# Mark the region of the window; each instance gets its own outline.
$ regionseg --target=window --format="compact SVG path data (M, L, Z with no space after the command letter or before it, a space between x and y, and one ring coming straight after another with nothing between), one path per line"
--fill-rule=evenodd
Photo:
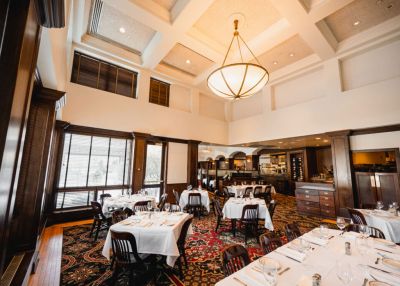
M150 87L149 102L157 104L168 107L169 105L169 100L170 84L161 81L153 78L151 78L150 81Z
M121 190L128 189L130 184L130 174L132 143L132 139L126 139L96 136L84 135L72 133L65 133L57 192L56 209L71 207L84 206L88 206L91 200L97 198L97 191L108 192L111 190L121 192Z
M136 98L137 72L131 71L126 69L91 57L75 51L74 56L71 78L71 82L106 91L129 97Z
M149 194L156 197L156 201L158 202L162 189L164 175L163 162L164 162L163 157L165 153L165 147L162 143L158 143L152 144L148 143L146 149L146 160L145 175L143 187Z

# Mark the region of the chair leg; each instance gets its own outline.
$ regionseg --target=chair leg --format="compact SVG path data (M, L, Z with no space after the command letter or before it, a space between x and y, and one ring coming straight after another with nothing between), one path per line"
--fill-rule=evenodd
M215 232L217 232L221 222L221 219L218 215L217 220L217 222Z
M94 229L96 224L96 220L94 220L92 224L91 230L89 236L90 238L92 236L93 232Z
M117 264L117 266L114 270L111 278L112 282L112 285L115 285L117 282L118 277L120 270L120 268L118 266Z
M95 236L94 241L97 241L99 232L100 232L101 224L100 220L99 222L98 220Z
M112 270L115 262L115 256L113 256L111 262L110 266L110 270Z
M178 261L179 274L181 279L183 279L183 274L182 265L181 256L179 256L178 259L177 263Z

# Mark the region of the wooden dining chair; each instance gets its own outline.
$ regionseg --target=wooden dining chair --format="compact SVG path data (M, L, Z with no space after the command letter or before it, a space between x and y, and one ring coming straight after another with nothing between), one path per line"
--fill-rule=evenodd
M261 234L259 238L259 242L264 254L267 254L273 251L279 247L283 245L282 242L282 241L278 234L272 231L271 232L267 232L263 234Z
M188 198L188 204L187 206L189 213L193 214L197 214L197 217L200 218L202 211L202 207L201 194L199 193L189 193Z
M135 214L133 210L127 207L126 206L123 210L125 213L127 217L129 217Z
M301 232L299 228L297 223L295 222L284 225L286 226L285 227L285 234L287 238L288 242L289 242L301 236Z
M256 205L245 205L242 210L242 213L240 221L240 226L244 228L243 231L244 231L245 239L245 243L247 246L247 239L249 234L254 234L255 237L258 237L258 204L254 204Z
M217 232L222 222L223 218L222 207L221 209L220 203L218 199L219 198L215 198L213 202L213 206L214 214L216 218L216 225L215 232Z
M133 208L134 212L143 211L148 211L148 204L149 202L151 203L150 199L149 201L143 201L139 201L135 203Z
M233 197L235 197L235 195L234 194L229 192L228 188L225 185L222 190L224 198L224 203L228 200Z
M180 197L179 193L175 190L173 188L173 192L172 190L175 200L175 202L178 206L180 202L179 203Z
M120 222L126 219L127 217L126 213L123 210L119 209L120 210L115 210L112 214L112 224L115 224Z
M246 248L239 244L235 244L226 247L223 249L221 254L222 266L225 277L226 277L232 274L246 266L250 263L250 258L246 249Z
M97 241L98 235L100 231L104 230L108 230L112 223L112 218L113 217L104 215L101 204L99 202L95 201L91 201L91 205L93 213L93 221L91 229L89 236L90 238L92 235L94 230L95 230L95 234L94 241Z
M182 258L183 258L185 265L186 268L187 266L187 260L186 255L185 246L188 230L193 220L193 216L191 215L184 223L181 230L177 243L180 255L177 261L180 273L180 277L183 278L182 263Z
M265 195L264 201L265 199L266 203L269 203L272 199L272 187L271 185L267 185L265 188L264 197Z
M377 238L386 239L384 234L380 229L370 226L359 224L350 224L346 226L346 231L351 231L359 233L361 233L361 229L363 226L366 230L366 233L370 236L374 238Z
M278 203L274 200L271 200L268 206L268 209L271 219L272 222L273 217L277 204Z
M158 207L159 210L162 211L164 210L164 207L168 197L168 194L166 193L164 193L161 197Z
M156 260L154 255L144 254L139 254L137 248L135 236L131 233L127 232L116 232L111 230L111 236L113 256L115 267L113 272L112 279L115 283L121 270L129 270L129 285L142 285L143 281L136 281L137 279L146 280L142 278L152 279L155 284L157 276L155 272L157 268L155 266Z
M354 224L358 224L367 225L367 224L366 220L363 214L359 211L351 208L347 208L348 211L350 215L351 219L353 223Z
M104 200L105 198L109 198L112 197L111 194L107 193L103 193L105 194L101 194L99 197L101 205L102 207L104 204Z
M244 197L249 197L251 192L253 192L253 187L247 187L245 188Z

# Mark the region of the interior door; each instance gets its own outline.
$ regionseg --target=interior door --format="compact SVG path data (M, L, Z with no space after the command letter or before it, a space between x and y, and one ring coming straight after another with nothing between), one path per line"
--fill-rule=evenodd
M358 195L360 206L364 204L376 204L377 200L376 182L375 173L367 172L355 172L356 183Z
M156 197L156 201L158 202L163 191L164 180L165 174L165 144L161 143L147 143L146 149L145 172L143 187L149 194Z
M379 200L383 201L384 204L387 205L395 201L400 203L400 191L398 174L396 173L375 173L375 177L377 189L377 192Z

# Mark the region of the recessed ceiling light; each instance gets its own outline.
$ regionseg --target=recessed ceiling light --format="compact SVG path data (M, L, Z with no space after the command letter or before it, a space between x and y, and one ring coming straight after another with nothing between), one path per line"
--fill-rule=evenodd
M360 23L360 21L358 20L354 22L353 21L353 26L358 26Z
M124 34L126 31L124 27L120 27L119 30L120 33Z
M276 65L279 63L276 61L274 61L273 64Z
M318 144L315 146L319 147L321 145Z
M322 141L326 143L330 141L326 139Z
M294 53L290 53L289 55L290 57L294 57L295 54Z
M319 137L314 138L317 140L318 140L322 139Z
M280 144L284 143L280 141L281 142L277 142Z
M383 0L377 0L376 3L377 5L381 5L383 2Z
M186 61L186 64L191 64L191 62L188 58Z

